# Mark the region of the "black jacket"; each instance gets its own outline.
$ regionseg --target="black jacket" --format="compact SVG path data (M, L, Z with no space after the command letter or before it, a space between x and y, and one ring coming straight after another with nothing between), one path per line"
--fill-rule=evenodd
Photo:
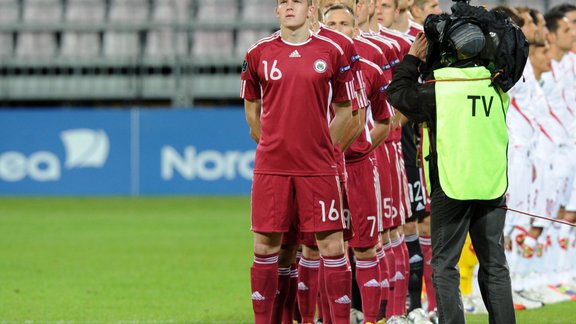
M394 71L393 78L387 90L389 103L402 113L411 121L416 123L427 122L430 128L430 142L433 148L429 155L425 147L423 150L423 157L429 161L430 165L430 181L433 189L438 184L437 177L437 164L434 152L436 128L436 99L434 83L422 84L418 81L421 75L419 69L422 63L417 57L410 55L406 55L403 60Z

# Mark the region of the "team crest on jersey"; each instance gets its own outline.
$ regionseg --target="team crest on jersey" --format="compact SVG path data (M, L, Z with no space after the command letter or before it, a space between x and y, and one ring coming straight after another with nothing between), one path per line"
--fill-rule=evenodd
M327 69L327 64L324 60L320 59L319 59L314 62L314 68L316 72L320 73L324 73Z
M247 60L244 60L242 66L242 72L246 72L247 68L248 68L248 64Z

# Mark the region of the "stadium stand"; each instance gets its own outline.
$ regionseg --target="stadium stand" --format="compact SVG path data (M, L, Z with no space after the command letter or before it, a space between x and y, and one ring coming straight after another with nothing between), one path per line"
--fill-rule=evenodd
M60 54L64 57L74 58L81 57L97 57L100 53L101 49L100 44L100 40L101 34L97 31L64 31L62 35L62 41ZM104 0L68 0L64 16L66 23L73 23L96 24L104 22L106 11Z
M244 53L254 42L276 30L278 23L274 12L275 0L0 0L0 101L2 106L74 103L90 105L106 102L116 102L122 105L156 103L161 105L188 106L203 100L238 100L239 74ZM533 0L503 1L542 9L557 4L560 0L537 1ZM495 5L504 2L499 0L480 1L472 0L473 4ZM441 5L446 11L453 2L449 0L442 0Z
M77 103L84 105L115 102L122 105L156 103L162 105L191 106L196 100L238 98L238 76L245 51L256 40L274 31L277 27L273 3L268 0L0 0L0 101L3 106L11 106Z

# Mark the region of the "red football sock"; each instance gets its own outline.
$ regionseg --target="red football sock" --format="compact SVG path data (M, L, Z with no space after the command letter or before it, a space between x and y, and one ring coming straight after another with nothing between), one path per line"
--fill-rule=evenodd
M309 323L314 323L314 317L318 300L319 278L320 259L316 260L309 260L303 257L300 260L298 271L299 272L298 285L298 303L302 319L302 323L306 324Z
M278 285L278 253L267 255L261 255L255 254L253 265L251 269L251 279L252 299L253 309L255 317L255 324L267 324L271 323L272 317L272 313Z
M356 261L356 277L362 300L362 308L364 315L364 321L375 323L376 321L380 304L381 295L380 278L380 269L377 256L365 259L357 258Z
M325 272L324 277L326 288L326 292L330 306L332 322L336 324L349 324L350 320L351 298L351 272L347 258L343 253L342 255L333 257L322 257Z
M288 294L290 287L290 268L288 267L286 268L278 268L278 284L276 297L274 303L273 311L272 316L272 323L281 323L282 321L284 306L287 300Z
M332 324L331 313L330 305L329 300L327 295L325 277L325 269L324 264L321 260L319 271L319 307L321 311L319 314L323 319L322 323L324 324L329 323L327 324Z
M297 264L295 263L291 265L290 270L289 288L286 300L284 307L282 319L282 324L293 324L295 304L296 304L296 299L298 280L298 273Z
M297 321L298 323L302 323L298 303L297 293L298 289L297 287L298 283L298 279L299 275L298 275L295 283L296 287L290 287L295 289L295 302L293 316L293 321ZM295 262L296 267L296 271L298 271L299 263L302 256L302 253L299 249L296 254L296 264Z
M388 299L386 309L386 317L389 318L393 315L393 312L395 300L394 295L395 297L395 287L396 283L395 281L396 271L396 267L394 251L392 249L390 242L384 245L384 251L386 256L388 268L388 279L390 287L389 286Z
M406 279L406 283L408 286L410 274L410 256L408 248L405 240L405 236L403 234L402 237L402 242L401 246L404 256L404 263L405 273L404 275Z
M377 255L379 262L380 275L381 297L379 311L377 316L377 320L384 319L386 314L386 309L389 291L390 286L389 281L388 267L387 260L384 250L380 247L377 251Z
M395 256L396 273L395 278L394 306L393 315L400 316L405 315L406 311L406 300L407 294L408 282L405 275L406 271L405 264L406 264L405 259L408 255L404 255L404 251L402 247L404 243L401 238L392 241L392 249Z
M433 286L432 281L432 270L431 261L432 255L431 240L431 236L423 236L421 235L419 239L424 259L424 269L423 273L425 285L428 304L428 311L433 311L436 307L436 300Z

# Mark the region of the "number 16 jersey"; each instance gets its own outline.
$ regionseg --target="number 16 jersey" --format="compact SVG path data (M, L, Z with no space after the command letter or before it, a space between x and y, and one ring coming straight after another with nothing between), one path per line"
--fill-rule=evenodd
M353 79L348 60L339 46L328 38L313 34L303 43L293 44L282 40L279 32L257 42L248 50L243 66L242 76L241 97L250 100L261 99L262 106L261 119L262 131L256 154L254 169L254 174L269 174L307 176L337 175L336 164L329 128L331 103L350 101L355 98Z

